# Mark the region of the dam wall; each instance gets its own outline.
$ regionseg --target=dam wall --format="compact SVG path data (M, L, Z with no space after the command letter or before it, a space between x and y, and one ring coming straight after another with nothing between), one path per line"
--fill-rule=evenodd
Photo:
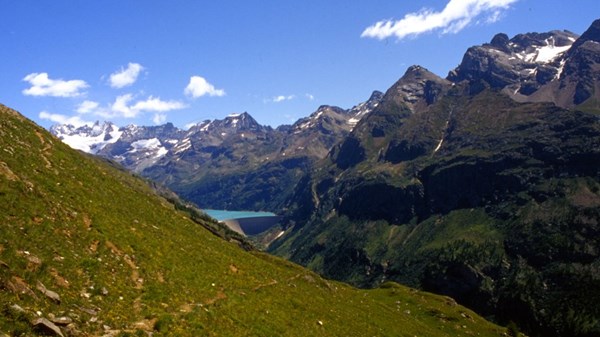
M244 235L255 235L261 233L278 224L281 219L281 216L259 216L255 217L250 217L230 219L226 219L221 221L223 223L228 226L232 230Z

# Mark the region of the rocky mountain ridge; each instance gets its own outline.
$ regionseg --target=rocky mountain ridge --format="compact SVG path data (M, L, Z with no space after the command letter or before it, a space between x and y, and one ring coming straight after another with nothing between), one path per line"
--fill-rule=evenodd
M197 148L208 147L212 148L220 146L235 137L246 140L260 140L270 137L285 138L275 156L284 156L299 150L307 150L308 144L315 157L323 158L329 149L343 134L351 131L354 125L377 105L383 93L375 91L368 100L350 109L344 109L333 106L322 106L309 116L301 119L289 126L281 126L276 129L261 125L248 113L232 114L221 120L206 120L195 125L186 130L179 129L170 123L158 126L143 126L129 125L121 128L108 121L77 127L68 124L51 126L50 132L75 149L113 159L137 173L150 165L139 164L144 160L143 156L133 155L144 149L147 158L153 157L155 163L164 156L172 156L177 158L193 147ZM325 140L318 139L323 135ZM322 140L323 144L315 144Z
M599 66L598 52L600 48L600 23L597 19L581 36L568 31L553 31L546 33L534 33L520 34L510 39L504 34L497 34L490 43L472 47L466 52L460 65L448 74L447 79L455 83L466 81L471 82L471 91L476 92L486 87L502 90L507 95L519 102L551 102L561 107L570 109L576 107L599 111L600 105L597 100L597 91L599 84Z
M272 194L281 195L280 201L286 198L286 192L280 189L274 191L271 182L275 180L286 180L282 187L288 190L295 185L298 179L314 162L325 158L331 147L351 131L358 121L378 105L382 93L375 91L368 100L348 110L333 106L321 106L310 116L299 120L291 126L281 126L276 129L261 125L248 113L232 114L221 120L203 121L184 131L169 123L159 126L128 126L120 128L109 122L76 128L69 125L53 126L49 131L72 147L116 161L131 170L165 184L185 197L204 207L230 209L262 209L277 210L280 203L270 200ZM257 195L236 199L226 195L211 195L209 191L218 193L227 186L241 188L245 181L256 184L256 175L264 176L265 182L259 182L262 188L250 187L242 189L257 191Z
M287 205L288 224L284 235L269 247L270 251L307 266L329 277L346 281L359 286L373 286L390 279L448 295L473 308L502 322L514 320L532 336L594 336L600 332L599 311L589 298L600 299L598 275L600 206L600 119L598 115L598 42L596 38L600 20L596 20L579 39L569 31L519 35L512 39L499 34L488 44L469 49L460 66L443 79L418 66L410 67L404 76L385 93L377 107L357 124L351 133L333 148L325 160L300 181Z

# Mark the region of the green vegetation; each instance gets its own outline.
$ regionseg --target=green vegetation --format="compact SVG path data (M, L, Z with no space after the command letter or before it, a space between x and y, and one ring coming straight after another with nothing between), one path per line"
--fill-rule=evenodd
M147 183L128 173L114 168L111 163L76 152L12 110L0 105L0 298L0 332L14 336L31 335L42 331L33 327L31 322L37 315L57 322L68 320L73 322L61 327L65 335L91 335L142 336L152 332L154 336L422 336L497 336L507 331L488 322L446 297L434 295L391 283L375 290L358 290L338 282L324 280L312 272L278 258L254 251L240 249L239 240L224 233L232 242L225 241L204 227L218 228L174 198L159 197ZM59 301L43 293L41 286L59 295Z

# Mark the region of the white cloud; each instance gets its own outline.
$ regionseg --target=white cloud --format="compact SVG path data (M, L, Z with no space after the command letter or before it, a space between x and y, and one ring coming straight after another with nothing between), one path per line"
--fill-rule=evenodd
M36 96L70 97L78 96L82 93L80 91L88 87L88 84L82 80L70 80L66 81L61 79L54 80L49 78L48 73L30 73L22 80L30 83L31 87L22 91L23 95Z
M80 104L77 108L76 111L81 114L87 114L96 111L99 106L99 103L94 101L85 100L85 101Z
M60 124L69 124L78 127L85 125L91 125L92 122L82 120L79 116L68 116L60 114L55 114L44 111L39 113L39 118L42 119L49 120L55 123Z
M499 10L497 10L492 13L485 19L485 23L490 24L494 23L500 20L501 16L502 16L503 12Z
M139 100L135 101L135 96L129 93L117 96L112 104L108 104L100 107L99 103L92 101L84 101L76 108L76 112L80 114L92 114L106 119L123 118L135 118L144 112L150 112L161 113L166 116L164 113L174 110L184 109L188 106L181 102L173 100L164 101L157 97L150 96L144 100ZM156 114L153 118L158 118Z
M189 83L185 89L183 94L196 98L201 97L206 95L213 96L224 96L226 92L222 89L217 89L204 78L200 76L192 76Z
M314 95L308 93L306 94L305 95L305 96L308 100L313 101L314 99Z
M270 103L268 102L278 103L283 102L288 100L292 100L296 98L296 96L294 95L277 95L279 96L275 96L269 99L264 99L264 103Z
M160 125L165 123L167 118L166 114L160 113L155 113L152 120L156 125Z
M130 108L135 111L143 111L164 112L182 109L186 107L186 105L180 102L171 100L169 101L163 101L159 98L157 98L150 96L147 100L143 101L138 101Z
M184 103L172 100L168 101L164 101L157 97L150 96L146 100L138 101L133 104L129 104L133 99L133 94L125 94L117 97L111 106L109 112L98 111L98 114L106 118L122 117L123 118L134 118L143 112L165 112L182 109L186 107Z
M112 115L116 117L116 116L120 116L126 118L135 118L139 111L135 111L130 108L129 103L133 98L133 94L125 94L117 97L111 107Z
M114 88L122 88L131 85L136 81L138 76L144 67L137 63L129 63L126 69L122 68L118 71L110 75L110 86Z
M281 95L273 98L273 102L280 102L288 100L291 100L295 98L295 95L291 95L285 96Z
M94 123L82 119L82 115L91 116L89 115L98 116L107 120L111 120L117 118L124 118L128 119L137 117L144 112L155 112L151 120L157 124L163 124L167 118L167 112L180 109L187 107L184 103L172 100L164 101L157 97L150 96L144 100L136 100L132 94L125 94L116 97L113 103L102 106L97 102L87 100L78 105L74 111L78 114L71 116L51 113L44 111L40 112L39 118L51 121L60 124L70 124L76 126L80 126L85 124L90 125Z
M376 38L380 40L394 36L400 40L407 37L415 36L435 30L441 29L443 34L450 33L457 33L467 26L480 15L488 15L485 21L489 23L497 21L500 17L501 11L506 9L518 0L450 0L441 12L437 12L427 9L423 9L418 12L406 14L403 19L395 21L389 20L380 21L362 31L361 37L365 37Z

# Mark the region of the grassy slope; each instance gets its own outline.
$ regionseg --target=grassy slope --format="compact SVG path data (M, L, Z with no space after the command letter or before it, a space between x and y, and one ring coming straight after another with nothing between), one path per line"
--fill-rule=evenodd
M39 312L43 317L70 316L75 320L69 329L90 335L101 335L113 331L115 335L140 334L154 329L154 336L172 335L253 336L320 336L333 335L356 336L378 335L401 336L454 336L475 334L494 337L504 331L448 299L393 284L374 290L358 290L340 283L324 280L306 269L258 252L250 253L213 235L174 209L173 205L155 195L144 182L103 162L72 150L12 110L0 105L0 331L14 336L31 333L30 320ZM61 303L57 304L46 298L35 288L38 281L61 296ZM25 313L19 313L10 307L15 304L25 309Z

